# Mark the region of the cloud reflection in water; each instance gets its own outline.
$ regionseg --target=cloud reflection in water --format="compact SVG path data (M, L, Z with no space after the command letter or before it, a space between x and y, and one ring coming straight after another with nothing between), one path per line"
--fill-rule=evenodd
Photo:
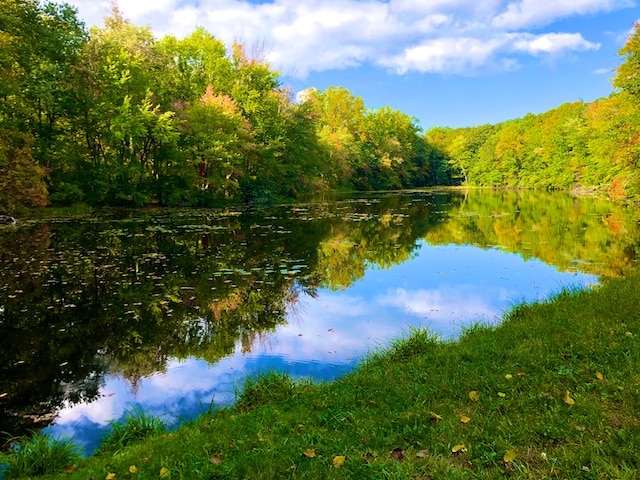
M463 326L476 321L495 323L503 312L516 303L541 299L564 287L583 286L596 281L596 276L563 272L536 260L525 261L518 255L466 246L432 246L422 243L414 259L387 270L369 269L363 278L343 291L319 290L315 297L300 293L298 301L287 313L287 323L278 327L275 332L259 336L249 353L242 354L238 344L233 355L213 364L194 358L183 361L171 360L166 371L141 379L135 388L121 377L107 377L99 399L93 403L76 405L60 411L56 424L48 429L56 436L69 435L89 453L96 447L108 421L121 419L129 411L137 407L174 425L207 411L211 404L220 405L229 404L246 377L270 370L286 371L295 377L308 377L319 380L331 380L350 371L362 356L417 327L425 327L446 338L456 338Z

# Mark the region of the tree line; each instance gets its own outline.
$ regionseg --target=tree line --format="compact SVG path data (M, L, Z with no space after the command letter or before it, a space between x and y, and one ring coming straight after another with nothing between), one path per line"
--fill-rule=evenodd
M637 24L633 33L620 51L622 61L613 80L614 91L610 96L586 103L582 102L567 103L539 115L528 114L524 117L494 125L484 125L468 128L432 128L426 134L427 141L438 154L434 165L439 183L486 186L605 191L614 200L637 198L640 192L640 24Z
M362 100L341 88L305 92L304 101L297 101L261 56L237 42L228 51L223 43L201 27L182 39L167 35L157 40L150 28L132 25L115 5L102 26L87 30L71 6L33 0L4 0L0 6L0 156L0 207L10 211L17 207L75 203L131 205L206 205L219 200L243 200L251 202L285 198L331 189L371 189L408 187L427 184L426 144L417 120L391 108L366 109Z
M332 190L375 190L458 184L557 189L586 188L608 189L614 199L640 194L638 171L640 127L640 89L637 78L640 44L638 27L620 52L623 59L614 81L615 93L595 102L566 104L548 112L498 124L459 129L435 128L423 133L416 119L392 108L368 109L361 98L341 87L306 91L296 99L259 52L236 42L230 49L202 27L181 39L168 35L157 39L149 27L138 27L124 18L116 5L101 27L86 28L70 5L34 0L4 0L0 5L0 208L7 214L23 206L67 205L79 202L94 205L210 205L223 199L253 203L268 202Z

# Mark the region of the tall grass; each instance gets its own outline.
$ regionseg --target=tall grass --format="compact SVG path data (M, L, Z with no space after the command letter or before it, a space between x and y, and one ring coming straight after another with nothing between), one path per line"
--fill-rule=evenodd
M12 443L11 450L7 453L0 453L0 479L3 473L5 479L24 478L45 475L49 475L72 469L74 464L80 460L81 454L80 449L68 439L53 439L50 435L42 434L35 434L31 437L17 438Z
M110 422L110 430L108 431L99 448L99 452L112 451L118 451L127 446L133 443L141 441L149 437L165 433L167 428L165 423L160 419L144 412L138 409L134 409L125 415L124 421L116 421Z

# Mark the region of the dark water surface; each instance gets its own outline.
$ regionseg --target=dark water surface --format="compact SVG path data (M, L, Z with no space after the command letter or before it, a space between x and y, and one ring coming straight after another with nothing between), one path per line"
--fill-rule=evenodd
M42 427L56 435L70 435L89 452L96 447L107 423L138 407L173 424L193 417L213 406L230 403L246 376L273 369L316 379L333 379L350 371L363 355L418 327L426 327L446 338L455 338L464 326L477 321L493 323L514 303L545 298L565 287L581 287L597 282L599 278L620 276L635 268L640 245L640 230L633 211L601 200L538 192L446 191L414 191L361 195L338 201L282 206L263 211L236 209L214 210L102 211L82 216L64 216L28 221L0 230L0 430L15 436Z

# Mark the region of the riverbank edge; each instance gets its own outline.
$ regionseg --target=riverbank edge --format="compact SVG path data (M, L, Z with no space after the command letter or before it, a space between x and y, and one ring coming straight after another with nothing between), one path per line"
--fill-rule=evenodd
M640 326L640 274L623 279L610 280L590 290L564 290L546 301L515 306L498 326L474 325L457 341L443 341L423 330L414 331L364 359L355 371L332 383L316 384L273 373L248 382L235 405L203 416L170 433L155 436L121 449L107 450L79 462L58 476L41 478L97 479L142 478L521 478L634 478L640 466Z

